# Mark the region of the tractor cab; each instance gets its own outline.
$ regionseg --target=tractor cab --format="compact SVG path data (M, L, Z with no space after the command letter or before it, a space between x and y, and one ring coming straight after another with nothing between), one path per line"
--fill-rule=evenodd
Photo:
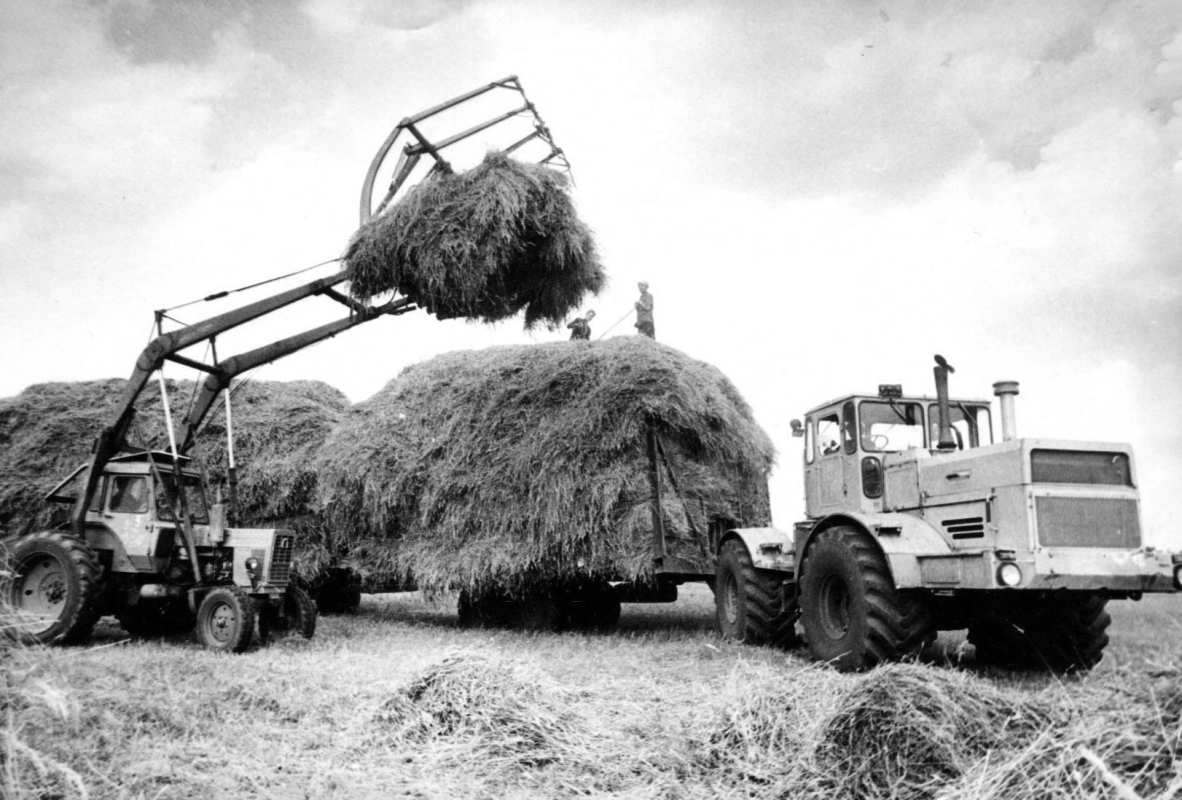
M813 518L844 511L883 512L886 461L903 458L924 458L943 452L967 450L993 444L990 401L979 399L952 399L948 401L948 433L941 437L939 399L926 396L904 396L899 385L880 385L878 395L855 394L835 399L814 408L806 414L804 424L794 424L794 435L805 437L804 462L807 516Z

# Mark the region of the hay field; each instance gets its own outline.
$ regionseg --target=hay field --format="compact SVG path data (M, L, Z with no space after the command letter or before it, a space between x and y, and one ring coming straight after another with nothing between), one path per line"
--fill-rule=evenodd
M626 606L619 630L611 634L532 634L457 628L452 603L426 601L417 594L366 596L357 615L324 618L314 640L291 639L236 657L204 651L186 639L147 643L127 641L118 629L101 625L89 647L5 653L2 787L12 798L512 798L525 797L720 798L1170 798L1182 796L1182 618L1176 597L1114 604L1113 643L1100 667L1082 680L979 671L957 637L942 639L920 665L893 665L862 676L840 675L795 653L723 643L713 632L711 595L705 587L687 587L678 603L666 606Z

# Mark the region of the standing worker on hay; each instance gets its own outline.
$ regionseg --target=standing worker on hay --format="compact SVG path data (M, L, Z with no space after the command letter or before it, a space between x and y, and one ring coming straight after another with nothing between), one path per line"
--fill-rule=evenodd
M637 320L634 326L638 329L638 333L655 339L655 331L653 317L653 297L648 291L649 286L647 282L642 281L637 284L640 291L640 298L635 304Z
M571 322L567 327L572 330L570 340L589 340L591 332L590 323L595 317L595 311L591 310L583 317L578 318Z

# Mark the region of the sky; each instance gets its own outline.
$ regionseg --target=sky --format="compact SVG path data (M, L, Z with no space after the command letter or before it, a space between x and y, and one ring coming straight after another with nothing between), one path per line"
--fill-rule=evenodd
M1182 427L1175 423L1182 383L1182 9L1177 0L934 2L777 2L773 0L454 0L259 0L0 0L0 398L40 382L128 376L151 331L153 312L337 258L357 228L361 179L380 144L398 120L483 84L516 74L572 164L578 212L595 232L611 286L583 307L598 311L592 335L633 335L630 312L639 279L652 285L658 339L723 370L743 393L780 451L771 482L774 520L784 530L804 515L799 446L788 422L826 399L892 382L930 395L935 352L953 364L952 394L990 399L995 380L1018 380L1017 425L1021 436L1124 442L1134 445L1148 543L1182 549ZM567 332L438 320L421 312L376 321L259 371L262 380L321 379L361 402L410 364L450 350L565 339ZM191 323L256 296L236 293L229 302L191 305L172 314ZM491 131L478 148L507 145Z

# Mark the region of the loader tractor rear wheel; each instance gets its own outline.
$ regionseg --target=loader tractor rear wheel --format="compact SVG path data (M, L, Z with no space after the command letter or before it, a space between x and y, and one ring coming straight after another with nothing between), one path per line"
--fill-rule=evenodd
M87 639L101 615L102 569L93 551L77 538L62 532L52 531L32 534L17 541L6 559L6 568L0 570L3 598L13 611L12 620L3 626L10 636L28 644L79 644Z
M1040 598L1021 598L1021 602L1008 602L996 605L973 620L969 626L968 641L975 646L978 663L1017 669L1045 670L1062 674L1086 672L1099 663L1109 640L1107 631L1112 619L1106 610L1107 598L1088 592L1071 592Z
M275 635L297 634L306 639L311 639L315 633L318 617L317 605L305 590L290 584L279 602L260 611L258 622L260 643L265 644Z
M208 592L198 608L196 624L197 638L202 645L210 649L238 653L248 649L254 634L256 612L253 599L239 586L218 586Z
M784 574L772 571L756 569L745 544L740 540L732 539L724 543L720 551L715 580L715 599L717 623L723 638L733 641L789 648L798 646L800 642L794 624L799 615L794 605L785 599Z
M925 596L896 591L885 559L869 535L852 527L838 526L821 532L806 552L801 571L802 620L806 638L814 658L834 664L840 671L857 671L917 653L934 633L931 611Z

